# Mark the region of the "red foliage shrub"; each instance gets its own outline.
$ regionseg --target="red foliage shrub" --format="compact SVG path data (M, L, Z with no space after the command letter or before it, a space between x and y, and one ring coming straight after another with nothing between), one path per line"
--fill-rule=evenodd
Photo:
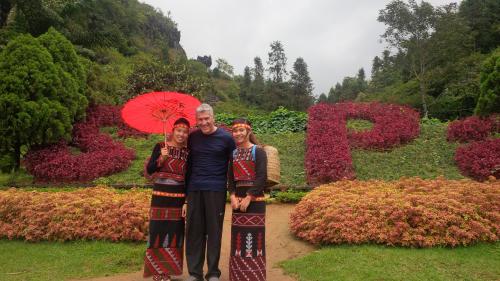
M124 123L121 117L121 106L105 105L98 105L90 107L87 111L87 119L86 123L94 125L95 127L118 126L118 136L123 138L134 137L147 137L148 134L139 131L135 129L130 127Z
M307 152L305 162L307 173L308 183L315 184L334 181L341 179L351 179L355 177L352 162L345 125L345 121L341 119L330 118L326 117L334 114L333 109L330 105L324 104L319 104L309 110L309 117L306 141Z
M351 179L355 177L349 147L385 150L409 142L419 135L420 129L418 112L410 108L403 106L374 103L352 103L338 103L333 105L325 104L319 104L310 108L306 143L307 149L305 162L307 173L308 182L312 184L325 183L341 179ZM346 120L355 118L373 121L374 125L371 130L360 132L347 131Z
M468 117L462 120L458 120L451 122L448 126L447 133L447 137L448 141L455 141L464 142L485 140L488 137L495 132L500 132L500 115L493 115L486 118L480 118L475 116Z
M500 179L500 138L494 139L481 141L477 141L470 144L458 147L455 154L455 160L462 174L480 181L483 181L487 179L491 176Z
M494 133L500 133L500 115L492 115L488 117L482 118L474 116L469 117L462 120L453 121L448 125L447 136L448 141L473 142L470 144L457 147L454 159L462 174L477 180L483 181L492 176L500 179L500 139L487 139Z
M291 231L298 237L315 244L336 244L347 243L351 244L374 243L392 245L419 247L468 245L480 241L498 241L500 233L500 180L483 183L466 180L447 180L440 178L433 180L424 180L417 178L408 178L393 182L377 181L342 181L318 187L303 198L291 214Z
M76 155L72 154L68 145L63 142L43 147L34 147L27 154L24 159L24 164L28 172L32 174L37 182L85 182L122 171L128 168L135 157L135 152L131 149L127 148L121 143L113 140L109 135L102 134L98 131L100 126L109 126L117 124L117 118L121 118L118 111L112 107L108 110L103 106L89 108L87 121L74 125L73 130L73 138L72 145L79 148L82 153Z
M363 119L368 120L374 123L373 129L367 131L357 132L348 131L348 136L351 147L370 149L389 149L399 145L404 144L418 137L420 130L420 118L418 112L408 107L398 105L375 103L347 103L338 105L345 111L345 119Z
M97 187L68 192L46 192L24 191L12 189L0 192L0 237L11 239L24 239L29 241L50 240L75 240L84 239L88 240L135 241L143 241L147 239L148 223L148 214L150 198L150 192L135 190L123 193L118 193L109 188Z

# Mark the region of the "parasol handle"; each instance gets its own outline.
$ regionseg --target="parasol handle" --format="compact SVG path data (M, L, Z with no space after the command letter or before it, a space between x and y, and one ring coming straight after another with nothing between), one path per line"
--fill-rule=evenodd
M164 135L164 139L165 147L167 147L167 140L166 125L166 121L163 121L163 127Z

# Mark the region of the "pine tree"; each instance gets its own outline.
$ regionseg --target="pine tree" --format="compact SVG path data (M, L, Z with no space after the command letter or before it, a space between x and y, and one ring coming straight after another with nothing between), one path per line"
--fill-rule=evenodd
M360 92L364 92L367 89L368 85L367 81L366 80L366 76L365 72L363 68L359 69L357 77L359 86L358 93Z
M245 102L248 103L253 103L253 99L254 97L251 92L252 77L250 68L247 65L244 69L244 74L240 84L240 99Z
M257 56L254 59L253 77L254 79L252 83L251 90L251 103L255 105L262 105L264 101L265 80L264 75L264 69L261 58Z
M324 94L326 93L321 93L321 94L318 99L317 102L318 103L328 103L328 99L326 95Z
M86 82L86 73L76 53L75 49L70 41L60 33L51 27L47 32L39 37L38 41L48 50L52 57L54 64L58 65L62 71L59 75L66 78L61 80L66 91L59 93L62 95L66 94L68 96L62 96L61 99L64 104L70 111L73 118L72 122L82 118L88 103L85 96Z
M18 169L20 165L21 147L27 147L56 142L62 139L69 139L72 127L72 123L84 111L87 104L86 98L78 92L78 84L75 80L59 63L55 63L51 53L36 39L29 35L20 35L9 42L5 49L0 54L0 152L3 163L2 167ZM9 162L6 166L5 162Z
M328 97L328 102L331 103L336 103L340 101L340 97L342 88L341 84L337 82L334 89L333 87L332 87L329 92Z
M257 56L257 57L254 58L254 65L253 72L254 78L256 81L260 81L264 82L264 69L261 58Z
M287 73L286 66L287 60L282 43L279 41L275 41L270 44L271 50L268 54L268 61L267 63L269 66L268 70L272 81L276 83L280 83L284 81L286 77Z
M494 113L500 113L500 48L498 48L492 54L485 62L483 66L483 71L481 72L480 83L480 94L477 105L475 109L475 115L485 116Z
M294 63L290 82L292 89L292 100L291 108L297 110L305 110L312 104L314 99L312 94L313 88L312 80L310 78L307 65L303 58L299 57Z

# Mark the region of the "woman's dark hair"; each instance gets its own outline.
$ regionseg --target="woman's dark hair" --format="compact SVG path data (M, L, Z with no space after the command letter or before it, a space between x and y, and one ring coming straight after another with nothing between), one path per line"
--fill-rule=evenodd
M251 128L251 122L248 120L244 118L238 118L233 121L231 125L233 126L237 124L245 124L250 126ZM257 139L254 133L253 134L253 130L250 130L249 133L249 138L250 142L256 145L259 145L260 143Z
M190 125L189 121L185 118L180 117L182 118L177 119L174 124L174 126L178 124L184 124L188 126L189 128L190 126Z

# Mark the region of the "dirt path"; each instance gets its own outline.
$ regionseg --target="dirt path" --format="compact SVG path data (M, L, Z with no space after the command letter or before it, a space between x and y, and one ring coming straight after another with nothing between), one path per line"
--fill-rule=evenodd
M314 250L312 246L296 239L291 235L288 227L289 215L293 208L293 205L281 204L271 204L267 206L266 223L267 280L272 281L293 281L293 278L284 275L282 270L277 265L278 262L304 255ZM230 224L231 210L227 204L224 225L221 257L220 266L222 272L221 281L228 281L228 270L230 242ZM142 278L142 271L137 273L124 274L101 278L89 279L86 281L142 281L147 279ZM187 276L187 270L184 262L184 275L172 280L184 280Z

